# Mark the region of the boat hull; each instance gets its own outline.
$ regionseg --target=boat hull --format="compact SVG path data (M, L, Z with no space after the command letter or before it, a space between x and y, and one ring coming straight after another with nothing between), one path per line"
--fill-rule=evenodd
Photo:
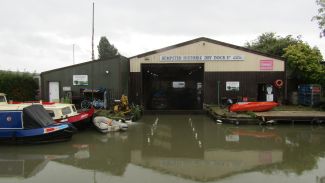
M261 112L268 111L272 109L278 105L276 102L243 102L241 103L237 103L230 106L229 110L232 112L245 112L249 111L256 112Z
M119 131L122 130L118 127L120 126L114 125L105 127L101 127L101 126L94 125L97 131L101 132L99 133L104 133L104 134L106 133Z
M73 127L71 125L67 124L61 124L59 125L52 125L44 128L28 129L22 129L18 130L10 129L1 129L0 132L0 143L3 144L39 144L50 143L66 141L70 140L75 131Z
M79 130L85 129L92 125L92 121L94 113L94 108L89 109L89 110L78 113L78 115L72 116L65 119L62 119L54 120L59 123L63 123L67 122L73 125Z

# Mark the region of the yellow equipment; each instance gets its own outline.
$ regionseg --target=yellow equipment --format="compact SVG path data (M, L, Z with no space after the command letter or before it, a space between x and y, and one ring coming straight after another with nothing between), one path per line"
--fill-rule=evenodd
M114 113L118 113L120 112L124 114L126 114L130 112L131 111L128 103L128 97L126 95L122 95L120 101L116 104L114 105L113 109Z

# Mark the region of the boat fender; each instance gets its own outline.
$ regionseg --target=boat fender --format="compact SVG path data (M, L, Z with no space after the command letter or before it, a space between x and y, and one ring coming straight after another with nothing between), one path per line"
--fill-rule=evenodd
M222 120L218 119L216 120L217 124L222 124Z
M284 84L283 80L279 79L277 79L277 81L276 79L274 83L275 87L276 87L280 89L283 85Z

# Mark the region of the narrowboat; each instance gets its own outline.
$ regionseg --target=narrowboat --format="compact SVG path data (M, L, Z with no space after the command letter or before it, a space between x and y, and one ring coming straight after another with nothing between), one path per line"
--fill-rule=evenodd
M20 104L13 104L11 105L0 105L0 143L11 144L38 144L45 143L66 141L70 139L75 131L73 126L69 123L65 123L59 124L54 121L46 111L42 105Z
M12 102L8 104L5 93L0 93L0 106L3 105L29 105L34 104L34 105L38 104L43 106L47 112L48 112L55 122L59 123L63 123L67 122L73 124L76 128L81 129L85 128L91 125L91 123L94 113L94 108L91 108L86 110L82 110L78 112L74 104L69 104L50 102L37 101L17 102Z

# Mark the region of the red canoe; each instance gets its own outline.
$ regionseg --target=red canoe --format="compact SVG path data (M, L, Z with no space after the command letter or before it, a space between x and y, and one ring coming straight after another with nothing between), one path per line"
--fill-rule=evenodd
M267 111L272 109L279 104L275 102L239 102L241 103L237 103L230 106L229 110L232 112L243 112L247 111L260 112Z

